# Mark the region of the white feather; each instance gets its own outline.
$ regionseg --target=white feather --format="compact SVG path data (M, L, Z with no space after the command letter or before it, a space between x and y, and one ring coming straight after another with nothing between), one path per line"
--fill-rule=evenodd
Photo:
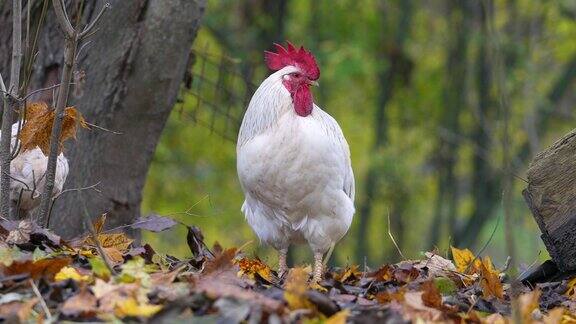
M290 94L281 82L283 76L298 69L289 65L269 76L256 91L245 114L240 131L237 148L237 168L240 181L246 198L242 208L248 222L262 241L278 249L285 249L292 243L307 241L314 252L326 252L330 246L340 240L349 229L354 212L354 181L348 145L337 122L315 104L310 116L304 117L298 116L295 112Z
M48 157L43 154L39 147L37 147L31 150L20 151L16 158L12 160L10 170L12 179L10 184L11 192L11 200L16 202L20 198L19 208L25 211L30 211L39 205L41 195L44 190L45 182L45 175L48 161ZM68 159L61 153L57 159L57 164L53 195L59 194L62 190L69 171ZM14 147L18 130L18 122L12 125L12 147Z

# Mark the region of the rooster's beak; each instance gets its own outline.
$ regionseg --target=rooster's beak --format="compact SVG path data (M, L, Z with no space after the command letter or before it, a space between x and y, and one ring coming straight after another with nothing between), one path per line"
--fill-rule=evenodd
M308 84L309 83L310 85L317 86L318 88L319 84L317 81L313 80L309 80Z

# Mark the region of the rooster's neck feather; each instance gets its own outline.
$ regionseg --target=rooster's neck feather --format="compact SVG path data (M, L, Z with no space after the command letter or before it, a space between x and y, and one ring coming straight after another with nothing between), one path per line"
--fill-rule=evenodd
M290 94L283 84L282 79L283 75L297 71L299 70L292 66L288 66L272 74L266 79L261 84L254 94L245 113L238 139L238 147L277 124L278 119L286 113L294 113L294 106L292 98Z

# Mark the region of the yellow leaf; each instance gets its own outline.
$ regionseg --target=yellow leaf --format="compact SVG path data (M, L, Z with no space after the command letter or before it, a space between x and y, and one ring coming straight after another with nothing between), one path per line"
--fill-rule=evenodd
M314 306L311 304L306 295L308 288L307 282L308 280L308 273L301 267L291 269L288 275L286 280L285 287L284 298L288 304L288 306L291 310L302 309L310 309L314 310Z
M519 301L520 310L523 321L523 323L528 323L532 322L532 314L534 310L539 309L539 301L541 293L537 288L531 292L524 294L520 295L518 299Z
M54 280L57 281L63 281L69 279L71 279L77 281L90 281L90 276L86 275L81 275L75 268L68 266L64 266L66 267L61 268L59 272L55 275Z
M565 293L565 297L566 296L573 300L576 300L576 277L572 278L567 284L568 287Z
M343 310L338 312L333 315L327 319L326 318L325 324L345 324L350 312L347 308Z
M100 234L103 231L104 225L106 221L107 215L108 214L104 213L93 223L94 231L95 229L96 234Z
M483 291L483 296L486 298L491 297L495 297L500 299L504 298L503 286L500 280L499 272L495 269L489 257L485 256L480 265L481 282L481 286Z
M239 266L240 269L238 273L239 276L245 275L254 280L256 275L260 276L263 279L271 283L276 280L273 277L272 272L269 266L264 263L259 259L253 259L243 258L234 262Z
M463 250L453 247L451 247L453 257L457 270L461 273L465 273L469 274L477 272L480 268L481 261L475 257L473 253L468 249L463 249Z
M343 283L347 281L354 281L358 280L361 276L362 274L360 270L358 265L353 265L351 266L347 266L342 272L338 273L334 276L334 279L338 281Z
M116 316L123 318L124 317L149 317L155 314L162 309L162 305L155 305L147 303L139 303L133 298L128 298L117 303L116 302L115 312Z

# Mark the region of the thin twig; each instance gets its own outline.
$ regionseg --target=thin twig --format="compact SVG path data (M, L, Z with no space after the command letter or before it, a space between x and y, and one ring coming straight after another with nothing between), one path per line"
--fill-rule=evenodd
M35 283L33 279L29 279L29 282L35 295L37 296L40 302L40 304L47 318L48 322L51 322L52 316L52 315L44 299Z
M391 231L390 214L389 209L387 212L388 230L388 234L392 241L400 256L405 260L407 259L402 252L395 240Z
M105 11L111 7L110 3L106 2L96 17L90 24L85 27L83 31L79 34L80 39L84 39L94 28L100 20L105 12Z
M123 133L121 132L114 131L103 127L98 125L87 122L85 122L86 124L87 125L94 128L107 132L117 135L123 135Z
M96 187L101 183L99 182L96 183L90 186L79 188L72 188L64 190L54 197L53 197L48 214L46 222L46 227L50 226L51 213L54 205L57 199L64 194L70 192L74 191L79 192L86 190L90 190L91 189L97 192L97 193L101 193L101 191L97 188Z
M92 185L86 187L76 188L72 188L63 190L60 194L56 195L53 199L54 200L58 199L60 196L66 193L74 191L79 192L77 191L82 191L92 189L97 192L100 193L102 192L97 188L96 187L101 183L100 181Z
M31 96L35 94L40 92L47 91L60 87L61 83L60 83L47 87L34 90L27 94L23 99L25 100L27 99ZM71 82L70 84L73 85L75 84Z

